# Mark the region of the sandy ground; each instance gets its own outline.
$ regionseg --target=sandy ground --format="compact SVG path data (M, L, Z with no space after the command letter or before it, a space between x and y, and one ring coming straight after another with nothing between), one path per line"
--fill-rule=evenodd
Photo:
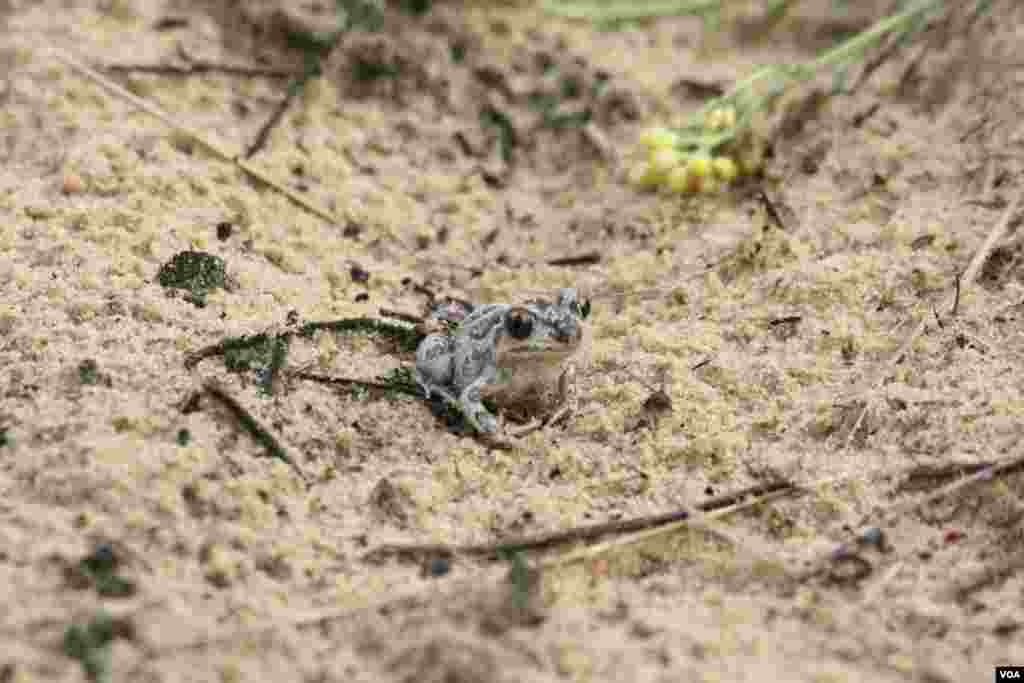
M303 58L284 41L285 27L330 26L329 2L282 10L273 4L123 0L74 3L5 1L0 14L0 681L62 680L333 681L991 681L994 664L1024 664L1024 478L1012 471L921 501L984 464L1019 458L1024 414L1024 275L1018 210L1024 155L1024 4L999 0L971 26L961 11L885 61L853 91L817 101L828 80L790 100L790 125L775 126L764 176L714 196L681 198L638 192L625 182L640 130L694 110L706 96L692 82L726 88L761 64L803 61L886 15L889 3L805 2L770 31L750 6L708 35L698 19L674 18L607 32L546 17L532 6L437 3L421 18L389 10L381 33L351 32L284 115L252 162L338 217L324 221L56 60L55 46L94 66L184 63L183 57L296 71ZM380 337L325 332L294 338L271 390L256 371L230 372L219 356L186 367L187 354L236 335L292 330L299 323L424 310L426 291L482 302L515 301L573 284L593 300L569 418L499 452L451 431L422 401L300 380L290 370L368 381L411 363L411 355ZM281 77L217 73L149 74L134 70L105 74L236 152L250 144L287 89ZM781 479L801 491L680 529L597 549L576 542L507 559L382 556L388 543L479 544L702 506L724 494ZM199 305L159 283L160 268L187 249L223 258L230 282ZM589 107L607 149L577 128L541 127L530 93L555 92L569 76L578 87L569 111ZM199 390L212 379L276 436L295 467L271 457L224 405ZM998 240L974 282L965 282L952 311L956 280L992 233ZM672 407L655 416L643 405L660 389ZM599 262L550 266L549 260L594 253ZM763 189L783 219L776 222L758 196ZM510 160L500 154L509 129L516 135Z

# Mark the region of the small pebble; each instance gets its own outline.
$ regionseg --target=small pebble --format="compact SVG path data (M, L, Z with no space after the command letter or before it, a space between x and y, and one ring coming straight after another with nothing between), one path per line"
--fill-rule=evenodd
M83 566L93 572L111 572L117 568L120 563L120 559L112 545L108 543L99 543L89 555L85 556L82 560Z
M360 224L350 220L343 229L343 237L354 239L358 238L364 228Z
M370 273L359 265L357 264L352 264L350 270L350 275L353 282L363 284L369 281L370 277Z
M447 575L451 569L451 560L444 557L434 557L424 564L422 568L422 577L438 578Z
M862 532L861 539L865 544L877 547L881 549L886 545L886 539L884 533L879 527L871 527Z
M73 172L66 172L63 177L61 189L63 194L68 195L83 194L86 190L86 185L84 180L81 175Z

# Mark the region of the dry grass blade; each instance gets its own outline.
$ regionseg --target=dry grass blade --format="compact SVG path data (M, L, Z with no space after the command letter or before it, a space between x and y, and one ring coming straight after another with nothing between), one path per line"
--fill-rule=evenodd
M225 161L232 163L255 179L267 185L310 213L332 224L339 224L339 219L325 208L319 206L292 189L266 172L242 158L222 143L189 126L176 121L156 105L131 93L127 90L65 52L51 46L50 52L56 59L97 84L110 93L125 100L140 110L152 115L171 128L197 142Z
M604 554L646 542L663 535L668 535L687 527L706 529L718 537L733 541L731 535L718 530L710 526L710 522L746 509L799 493L800 489L786 488L706 513L697 518L692 517L659 527L642 531L584 548L552 559L541 564L541 569L554 569L592 560ZM781 561L765 556L760 550L757 554L759 560L775 563L781 566Z
M993 228L986 240L975 256L962 277L962 286L968 286L972 284L1000 238L1006 233L1010 222L1020 206L1024 193L1022 191L1007 208L1000 220Z
M897 515L906 514L929 502L960 492L969 487L977 484L994 480L997 476L1014 472L1024 468L1024 454L990 466L976 473L958 480L946 486L912 500L897 503L882 512L882 517L891 517Z
M793 484L782 480L757 485L710 499L694 506L690 506L667 513L583 526L527 537L508 539L490 543L466 545L428 544L386 544L373 549L365 558L373 561L390 557L399 557L419 559L435 556L471 556L498 559L502 553L546 550L557 546L595 540L613 534L628 534L692 520L694 514L715 515L722 510L741 509L736 506L744 502L766 501L774 494L791 494L797 491Z

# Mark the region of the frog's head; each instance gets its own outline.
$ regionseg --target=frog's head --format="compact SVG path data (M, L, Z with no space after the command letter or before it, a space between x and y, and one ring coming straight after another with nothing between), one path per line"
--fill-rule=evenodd
M589 302L580 303L575 289L561 289L554 302L538 301L511 307L504 316L504 328L500 343L501 356L525 360L541 360L557 362L576 352L583 338L583 321L589 312Z

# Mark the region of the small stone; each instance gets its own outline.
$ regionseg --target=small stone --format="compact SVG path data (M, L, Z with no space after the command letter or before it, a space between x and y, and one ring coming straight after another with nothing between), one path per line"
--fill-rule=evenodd
M354 239L358 238L363 230L363 226L356 222L352 221L348 221L343 230L343 237Z
M74 172L66 172L62 179L61 190L63 194L70 195L83 194L86 190L86 184L82 176Z
M95 573L104 572L110 572L118 568L120 564L120 559L113 546L109 543L101 543L96 546L91 554L86 556L82 560L83 566Z
M868 545L883 549L886 544L886 538L884 533L879 527L870 527L862 533L861 538L864 543Z
M362 284L368 282L370 278L370 273L358 264L353 264L350 269L350 275L353 282Z
M422 578L438 578L447 575L451 569L451 560L446 557L434 557L423 564L421 574Z

